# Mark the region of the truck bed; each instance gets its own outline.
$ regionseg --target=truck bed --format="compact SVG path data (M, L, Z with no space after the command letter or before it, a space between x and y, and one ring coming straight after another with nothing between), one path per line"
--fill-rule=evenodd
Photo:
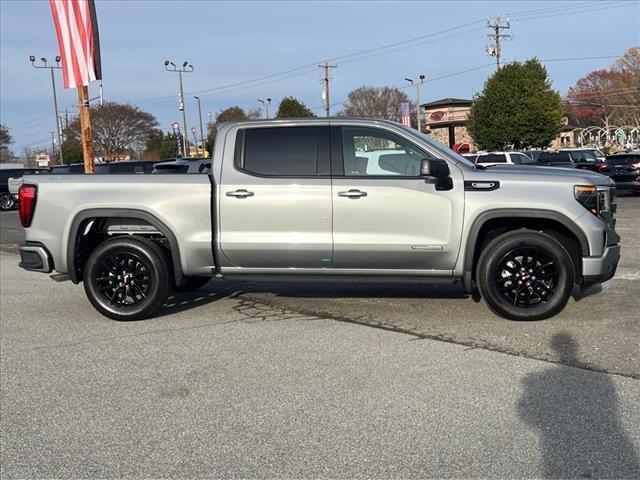
M31 227L25 230L27 241L34 241L44 244L51 254L57 272L67 273L69 240L83 218L108 213L110 217L135 218L141 221L123 221L120 230L150 228L146 226L140 227L136 223L144 224L153 218L156 225L168 230L169 237L173 236L179 248L181 265L185 275L209 275L213 266L211 215L211 181L208 175L105 175L41 175L25 176L23 183L36 185L38 190L36 207Z

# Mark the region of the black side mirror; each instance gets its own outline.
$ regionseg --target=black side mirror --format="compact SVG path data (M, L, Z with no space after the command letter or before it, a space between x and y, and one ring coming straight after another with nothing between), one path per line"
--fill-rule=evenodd
M446 161L439 159L425 159L427 158L421 160L421 175L426 177L441 178L447 178L450 174L450 170L448 165Z
M450 170L447 162L440 159L422 159L421 164L421 176L428 177L424 180L435 179L435 184L436 190L451 190L453 187L453 182L450 176Z

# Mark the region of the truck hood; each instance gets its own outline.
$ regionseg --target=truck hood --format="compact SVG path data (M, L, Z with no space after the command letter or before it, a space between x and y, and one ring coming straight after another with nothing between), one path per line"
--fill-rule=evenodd
M516 179L521 180L520 176L526 176L534 180L548 180L561 179L565 181L582 182L598 185L609 185L613 183L609 177L592 171L575 168L544 167L540 166L534 166L530 167L515 165L503 165L482 169L477 169L475 173L491 176L498 180L503 179Z

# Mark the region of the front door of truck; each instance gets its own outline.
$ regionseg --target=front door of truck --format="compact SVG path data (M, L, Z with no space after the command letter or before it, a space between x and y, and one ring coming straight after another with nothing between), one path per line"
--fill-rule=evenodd
M455 165L450 164L453 189L439 191L433 182L420 176L420 166L422 158L436 158L432 154L416 146L409 140L385 129L352 127L335 127L331 134L338 137L338 142L332 141L332 160L335 167L332 187L334 248L333 267L344 269L430 270L446 271L453 269L459 251L464 207L464 184L462 174Z
M220 243L222 253L233 267L257 269L292 268L323 268L331 266L332 252L332 213L329 144L329 127L324 126L247 127L238 131L233 161L224 161L219 192Z

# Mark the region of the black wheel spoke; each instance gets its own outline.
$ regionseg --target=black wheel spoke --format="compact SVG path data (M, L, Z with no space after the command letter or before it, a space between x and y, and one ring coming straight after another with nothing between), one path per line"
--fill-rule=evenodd
M120 309L139 305L147 299L152 287L150 272L142 259L136 254L127 251L111 253L103 259L95 273L93 281L108 305L115 308Z
M530 308L548 301L555 293L560 273L557 265L548 252L539 247L518 247L504 255L497 265L495 281L495 286L505 300L515 306L522 308Z

